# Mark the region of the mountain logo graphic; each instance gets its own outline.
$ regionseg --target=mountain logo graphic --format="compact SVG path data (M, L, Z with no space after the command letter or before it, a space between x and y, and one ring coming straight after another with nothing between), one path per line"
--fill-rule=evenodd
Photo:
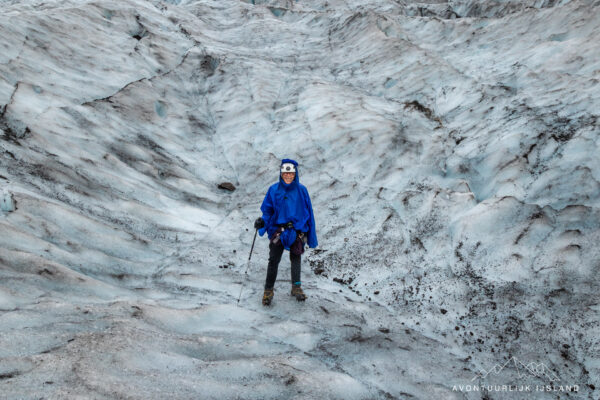
M539 363L531 362L526 365L513 356L503 364L496 364L489 371L481 370L483 371L472 378L473 381L478 378L486 378L491 373L498 374L506 367L512 367L517 370L518 377L521 378L529 374L533 375L539 378L545 378L552 382L559 380L558 376L543 363Z

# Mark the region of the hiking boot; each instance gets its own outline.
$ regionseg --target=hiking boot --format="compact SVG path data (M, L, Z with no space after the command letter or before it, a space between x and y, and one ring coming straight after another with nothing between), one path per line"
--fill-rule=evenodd
M262 300L262 304L265 306L270 305L274 295L274 290L272 289L265 289L264 292Z
M297 301L304 301L306 300L306 296L303 291L301 287L298 285L294 285L292 286L291 295L294 296L295 296Z

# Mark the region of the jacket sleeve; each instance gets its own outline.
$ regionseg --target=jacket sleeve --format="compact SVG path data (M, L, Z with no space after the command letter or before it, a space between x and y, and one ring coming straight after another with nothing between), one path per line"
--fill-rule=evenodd
M314 215L312 205L308 191L305 188L305 197L307 208L309 212L310 217L309 218L309 223L308 238L307 243L310 248L315 248L318 246L318 242L316 232L316 228Z
M264 234L273 223L272 219L275 212L273 203L270 196L271 192L271 187L267 192L260 208L262 212L262 218L265 222L265 226L258 231L260 236L263 236Z

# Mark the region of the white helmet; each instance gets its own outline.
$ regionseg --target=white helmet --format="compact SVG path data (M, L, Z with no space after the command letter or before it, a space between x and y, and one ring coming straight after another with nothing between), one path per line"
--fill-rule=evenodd
M281 173L288 172L296 172L295 165L291 163L285 163L281 165Z

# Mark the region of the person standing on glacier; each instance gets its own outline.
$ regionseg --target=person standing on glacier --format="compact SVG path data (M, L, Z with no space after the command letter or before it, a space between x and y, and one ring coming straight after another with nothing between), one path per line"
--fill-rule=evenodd
M288 250L290 254L291 268L291 281L292 285L291 294L299 301L303 301L307 298L301 287L300 273L301 269L301 256L307 243L310 248L314 248L318 245L314 215L308 191L299 181L298 163L291 159L283 159L280 168L279 181L269 187L261 206L262 216L255 221L254 226L262 237L266 231L269 239L269 257L262 304L270 305L274 295L274 286L280 261L284 250Z

